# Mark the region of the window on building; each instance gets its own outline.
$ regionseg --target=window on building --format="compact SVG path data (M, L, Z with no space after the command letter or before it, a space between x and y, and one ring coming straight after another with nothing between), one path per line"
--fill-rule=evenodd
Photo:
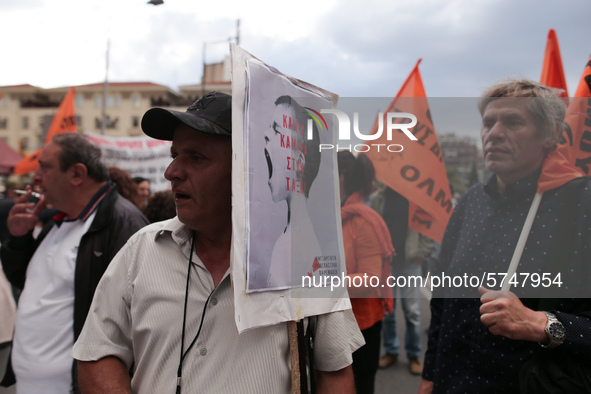
M25 115L22 119L22 128L24 129L28 129L29 127L29 118L26 116Z
M121 102L121 98L120 96L116 96L115 99L115 107L119 108L118 107L120 106Z
M82 107L83 103L83 96L78 94L76 94L75 97L75 106L78 107Z
M118 127L118 122L119 118L110 119L109 117L109 122L107 124L107 128L113 129L117 129Z
M115 101L113 97L114 96L107 96L106 99L106 103L105 103L107 108L113 107L114 101ZM95 107L100 108L102 107L102 95L99 95L95 96Z
M139 127L139 117L137 116L133 116L132 119L132 127L136 128Z
M0 118L0 129L7 129L8 125L8 119L6 118Z
M0 98L0 107L8 107L10 104L10 98L6 95Z
M140 107L141 99L140 95L136 94L133 98L133 106L136 108Z
M119 118L113 118L115 119L110 118L107 114L106 119L105 128L108 129L116 129L118 128L118 124ZM98 129L102 129L102 119L97 117L96 119L95 117L95 128Z

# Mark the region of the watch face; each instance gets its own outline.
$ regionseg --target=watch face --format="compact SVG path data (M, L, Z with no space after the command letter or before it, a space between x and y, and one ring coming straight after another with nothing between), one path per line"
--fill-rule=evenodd
M564 340L566 336L566 331L563 325L560 323L555 322L549 325L548 330L549 335L555 340L560 341Z

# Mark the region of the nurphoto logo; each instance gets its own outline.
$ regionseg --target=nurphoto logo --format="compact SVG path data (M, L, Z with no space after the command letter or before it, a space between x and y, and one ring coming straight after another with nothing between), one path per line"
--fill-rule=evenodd
M332 114L336 117L338 124L338 144L319 144L319 150L346 150L358 152L367 152L373 148L378 150L383 149L394 153L403 151L403 145L399 144L372 143L352 144L341 144L341 142L351 141L351 122L349 117L345 112L334 109L320 109L320 112L307 107L308 115L312 118L307 120L307 140L313 139L314 122L320 130L328 129L327 123L322 114ZM414 127L417 123L417 117L411 113L401 112L388 112L385 117L382 112L378 112L378 130L373 134L365 134L360 131L359 126L359 112L353 112L353 133L359 140L366 141L375 141L382 137L384 130L384 117L386 120L386 140L391 142L394 130L403 132L411 141L417 141L417 139L409 129Z

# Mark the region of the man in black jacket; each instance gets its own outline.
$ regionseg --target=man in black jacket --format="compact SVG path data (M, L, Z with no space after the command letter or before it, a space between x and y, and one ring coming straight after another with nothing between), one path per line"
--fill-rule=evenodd
M78 385L72 377L71 348L82 328L98 282L111 260L131 235L148 223L147 219L132 203L120 196L108 179L108 172L101 160L101 151L84 136L76 133L62 133L54 137L39 157L39 167L32 180L40 185L43 195L38 203L28 203L32 190L21 197L10 211L7 222L11 238L1 246L1 258L5 274L14 286L23 289L19 302L12 354L12 364L19 391L28 393L67 392ZM48 204L53 206L61 212L47 223L37 239L33 238L32 231L40 213Z
M553 153L563 129L566 106L553 90L535 81L520 79L504 81L487 89L478 104L482 119L481 134L485 165L493 174L487 181L473 186L460 199L447 225L438 261L431 279L454 278L433 291L428 345L419 394L456 393L525 393L522 386L533 371L527 367L530 359L554 367L545 369L529 382L540 386L527 392L587 393L591 360L591 311L588 304L591 254L591 225L591 183L586 179L564 184L571 177L566 165L552 164L562 170L552 170L548 164L561 162ZM535 212L534 218L525 243L521 237L528 213ZM517 249L521 251L515 276L508 269ZM544 178L553 180L554 186L546 189L541 197L538 188ZM483 278L480 283L470 280L461 285L455 278L472 278L478 275ZM534 199L541 198L538 207L531 210ZM559 371L562 378L550 374ZM557 178L564 183L557 187ZM502 284L511 284L510 291Z

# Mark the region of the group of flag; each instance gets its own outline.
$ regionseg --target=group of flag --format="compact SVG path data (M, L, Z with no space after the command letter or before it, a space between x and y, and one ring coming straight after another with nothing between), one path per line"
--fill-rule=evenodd
M440 242L452 211L450 186L430 114L428 101L419 69L420 58L388 108L385 112L405 112L414 114L418 119L414 131L421 129L425 131L424 138L420 141L405 145L403 154L397 159L390 153L384 150L367 152L375 167L378 179L409 200L410 204L408 223L410 228ZM548 154L543 164L543 170L538 185L538 193L558 187L575 178L589 173L591 166L591 57L586 65L574 96L570 102L558 43L555 31L551 29L549 32L540 82L548 86L562 90L561 96L569 104L565 121L566 126L557 149ZM45 141L46 145L57 133L77 131L74 104L74 88L70 88L60 105L49 128ZM16 166L13 172L19 176L36 170L42 148L22 159ZM387 137L385 132L381 139ZM378 127L376 122L374 133Z
M451 215L449 203L452 197L444 163L432 153L438 141L433 132L428 143L413 143L404 145L404 157L398 160L387 157L388 152L367 152L375 166L377 178L410 201L408 224L410 229L421 233L438 242L442 240L445 228ZM559 48L555 31L552 28L549 32L540 82L548 86L563 91L559 94L568 103L565 125L557 148L548 154L543 162L542 173L538 182L537 191L542 192L561 186L573 179L590 173L591 163L591 56L587 63L574 96L570 102ZM386 112L411 112L417 117L417 127L422 125L433 130L427 99L419 69L419 60ZM411 96L414 100L404 100Z

